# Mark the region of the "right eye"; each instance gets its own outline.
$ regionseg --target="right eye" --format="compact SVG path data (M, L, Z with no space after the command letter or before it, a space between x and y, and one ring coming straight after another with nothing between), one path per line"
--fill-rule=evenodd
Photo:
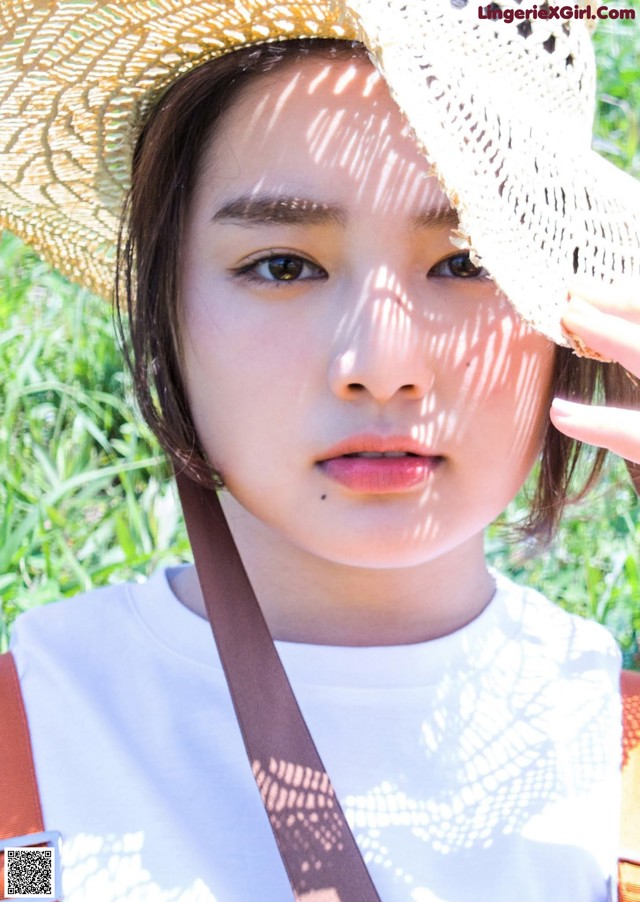
M448 256L430 269L429 275L438 277L473 280L474 279L484 279L488 278L488 273L484 268L475 264L471 260L469 251L465 251Z
M232 271L234 276L256 282L287 283L294 282L309 281L326 278L327 272L316 264L299 256L288 254L273 254L259 258Z

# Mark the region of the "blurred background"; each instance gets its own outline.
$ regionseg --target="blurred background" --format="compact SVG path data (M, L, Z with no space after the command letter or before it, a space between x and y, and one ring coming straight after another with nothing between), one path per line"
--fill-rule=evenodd
M159 566L190 559L190 551L169 470L153 438L137 416L108 304L67 282L15 237L7 233L0 237L0 649L6 650L12 622L20 611L107 583L142 579ZM640 668L640 505L621 462L610 460L597 486L583 500L570 506L554 544L544 550L515 539L508 526L523 518L526 507L526 487L503 518L488 531L487 554L496 567L540 590L563 607L605 624L620 642L626 666ZM637 19L600 21L594 36L600 77L594 148L640 179L640 0L625 0L608 9L634 9Z

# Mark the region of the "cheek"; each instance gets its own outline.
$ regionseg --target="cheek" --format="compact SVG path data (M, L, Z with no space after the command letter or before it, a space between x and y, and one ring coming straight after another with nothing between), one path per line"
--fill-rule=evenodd
M222 373L232 372L239 383L254 378L264 372L265 378L272 379L281 371L286 379L285 370L299 366L312 347L308 322L304 321L296 305L274 298L252 297L237 286L231 285L217 272L191 265L191 277L185 280L184 293L184 311L185 333L189 340L188 353L192 356L191 366Z
M183 352L185 377L189 402L198 434L209 458L223 473L231 467L243 466L259 448L266 448L287 441L289 434L302 415L310 384L317 384L315 342L310 341L309 329L300 330L294 317L267 311L246 309L242 311L225 301L223 285L218 293L213 290L208 298L200 294L186 298Z
M476 347L467 349L458 367L457 397L460 416L456 425L463 437L468 428L481 429L487 440L500 446L507 453L528 458L537 453L546 425L550 398L555 346L510 314L502 319L498 328L480 333Z

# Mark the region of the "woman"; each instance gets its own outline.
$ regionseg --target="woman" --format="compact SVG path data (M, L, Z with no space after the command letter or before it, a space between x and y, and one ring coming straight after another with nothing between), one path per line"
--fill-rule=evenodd
M535 201L514 200L525 126L505 100L494 123L478 114L480 100L459 108L449 53L431 73L430 39L463 42L483 65L504 51L503 39L529 61L524 85L557 49L567 92L584 90L584 38L579 21L536 54L518 37L488 36L462 11L429 13L422 33L418 11L398 5L389 21L381 7L358 10L358 22L382 66L383 78L348 29L320 14L325 40L304 40L311 27L295 8L273 14L266 36L256 8L233 53L195 68L172 85L147 108L133 158L129 212L120 243L119 293L131 310L132 362L142 409L174 461L188 509L199 502L196 484L225 486L220 496L229 534L206 505L193 534L216 530L195 553L198 567L162 572L143 587L115 587L26 616L16 626L13 648L28 716L45 824L61 831L64 898L284 899L288 883L246 761L224 669L276 839L297 846L303 891L331 888L331 868L320 855L348 843L321 770L307 773L293 754L254 755L253 726L279 749L282 683L259 667L258 622L245 633L236 547L380 899L509 899L516 890L523 899L608 899L615 883L619 734L618 653L603 629L571 617L488 570L482 548L482 531L514 496L541 451L543 474L529 529L548 533L560 515L575 447L546 425L551 399L554 426L578 438L596 440L638 461L637 412L587 409L600 371L610 399L629 403L633 385L619 370L573 357L559 321L583 350L615 358L637 373L639 316L633 304L610 300L595 271L621 276L615 293L637 283L636 244L620 264L587 228L579 247L559 231L552 251L548 239L558 221L571 231L567 205L585 198L612 230L633 236L632 211L619 214L621 196L580 186L576 158L569 193L568 156L545 149L560 183L525 184ZM117 59L136 60L133 22L107 4L96 5L93 40L118 46ZM574 301L563 311L557 289L542 303L528 276L547 253L546 277L596 286L596 306ZM87 231L70 249L48 248L69 269L87 261L86 281L98 283L105 264L86 260ZM423 44L424 85L419 104L403 86L414 40ZM153 38L174 28L162 47L174 75L180 70L176 24L165 10ZM123 155L107 121L104 156L118 177ZM212 578L213 621L220 660L207 639L205 584ZM529 109L528 152L549 136ZM482 66L465 56L465 77L481 95ZM546 188L546 240L531 226ZM422 109L436 115L447 97L448 135ZM461 142L459 109L478 120ZM389 83L410 117L412 129L390 94ZM510 131L499 149L495 121ZM256 38L279 37L280 44L253 46ZM118 69L120 95L132 81ZM109 196L109 178L95 182Z

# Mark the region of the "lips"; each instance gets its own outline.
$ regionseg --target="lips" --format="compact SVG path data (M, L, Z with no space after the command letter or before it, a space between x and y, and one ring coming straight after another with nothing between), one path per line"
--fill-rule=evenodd
M440 455L434 454L414 440L406 437L383 437L372 435L363 435L350 438L330 449L317 464L325 475L354 492L366 494L383 494L407 491L425 482L444 460Z

